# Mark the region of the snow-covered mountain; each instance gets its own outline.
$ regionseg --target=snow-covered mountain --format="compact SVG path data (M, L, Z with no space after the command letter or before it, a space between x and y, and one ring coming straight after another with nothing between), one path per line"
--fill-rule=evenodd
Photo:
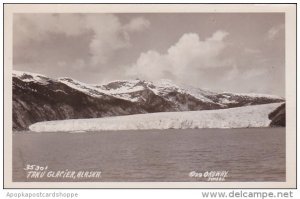
M53 121L40 122L30 125L29 130L37 132L79 132L109 130L137 130L160 129L178 129L201 128L238 128L261 127L268 127L271 121L267 118L269 113L281 105L281 103L275 103L271 104L257 105L234 108L214 110L193 111L181 112L170 112L158 113L140 114L132 115L101 118L85 119L77 119Z
M282 98L275 96L256 94L217 93L206 90L184 86L179 86L168 80L162 80L158 82L154 82L139 80L123 80L115 81L102 85L93 85L80 82L70 78L64 78L54 79L38 74L17 71L13 71L13 128L17 130L28 129L28 126L35 122L66 119L93 118L137 114L143 113L166 112L191 111L221 109L261 104L275 103L285 101Z

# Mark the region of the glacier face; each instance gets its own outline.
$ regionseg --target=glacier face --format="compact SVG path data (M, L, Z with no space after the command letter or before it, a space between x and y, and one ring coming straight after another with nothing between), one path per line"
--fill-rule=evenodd
M234 108L215 110L192 111L184 112L172 112L156 113L140 114L124 116L119 116L102 118L84 119L77 119L54 121L39 122L29 126L29 130L37 132L83 132L90 131L113 130L135 130L158 129L177 129L200 128L237 128L260 127L268 127L270 123L268 116L270 112L271 112L281 105L281 103L271 103L273 104L257 105Z

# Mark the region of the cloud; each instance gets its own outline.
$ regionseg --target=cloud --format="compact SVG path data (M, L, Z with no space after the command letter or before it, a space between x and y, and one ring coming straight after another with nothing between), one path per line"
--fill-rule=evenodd
M275 26L270 29L267 33L267 39L269 40L273 40L278 37L279 34L284 31L285 27L284 28L284 24L280 24L280 25Z
M92 55L92 65L102 64L106 64L116 50L130 47L130 39L129 34L133 32L138 32L143 30L149 27L150 23L149 21L141 17L131 19L129 23L123 25L115 15L107 14L100 17L95 15L87 16L87 23L88 27L92 29L94 33L94 37L90 44L90 48Z
M125 31L141 31L149 27L150 26L150 22L144 18L142 17L136 17L138 18L133 18L129 23L124 26Z
M227 32L219 30L214 33L211 37L201 40L198 34L194 33L187 33L181 36L179 40L167 50L167 52L162 54L156 51L152 50L142 53L134 64L130 68L127 75L147 79L152 80L174 77L179 81L189 80L192 82L197 82L197 79L201 73L202 69L221 67L232 64L230 59L224 59L219 57L226 46L226 42L224 41L228 34Z
M86 67L98 67L107 63L112 57L117 50L124 49L130 47L130 34L134 32L139 32L144 30L150 26L150 22L144 18L140 17L133 18L127 23L122 23L116 15L110 14L35 14L16 14L14 17L14 47L19 48L23 46L30 46L31 42L44 42L50 39L51 35L56 34L64 35L68 36L91 35L89 46L89 52L90 56L87 60Z
M80 34L84 31L84 20L80 15L76 14L14 14L14 46L24 45L29 43L33 41L42 41L48 38L50 34L59 33L69 35L67 36L72 36Z
M223 75L221 78L222 80L226 82L229 81L234 80L232 79L237 79L240 74L240 71L239 71L237 66L235 65L234 64L230 70L229 70L224 74Z

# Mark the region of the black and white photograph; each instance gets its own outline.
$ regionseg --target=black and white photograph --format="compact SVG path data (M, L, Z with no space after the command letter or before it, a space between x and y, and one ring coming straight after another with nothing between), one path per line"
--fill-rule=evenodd
M121 11L127 5L118 5L120 10L99 11L77 10L65 12L51 9L47 12L43 9L34 11L18 9L10 15L9 22L11 30L9 37L11 56L7 55L12 64L4 65L9 80L5 87L11 96L8 107L10 124L4 140L11 139L10 160L11 183L22 183L25 187L31 183L53 183L59 189L61 181L68 187L68 183L91 183L101 189L101 183L126 183L167 183L171 183L186 183L183 187L200 187L204 185L213 188L215 182L220 187L229 182L240 184L242 188L244 183L269 183L264 187L293 187L295 179L295 148L295 117L291 111L295 109L295 91L291 85L297 76L286 74L296 69L295 61L289 57L295 55L294 47L287 50L288 40L295 41L295 23L289 23L295 9L294 5L278 6L271 13L267 4L256 11L249 5L242 5L241 12L231 11L223 5L223 11L211 11L215 8L219 10L222 5L197 5L199 12L186 5L190 10L167 11L168 5L163 5L161 9L145 11L137 6L130 10ZM206 11L200 10L201 6L211 8ZM248 7L252 9L248 12L244 10ZM140 5L143 9L149 5ZM286 9L292 12L288 16Z

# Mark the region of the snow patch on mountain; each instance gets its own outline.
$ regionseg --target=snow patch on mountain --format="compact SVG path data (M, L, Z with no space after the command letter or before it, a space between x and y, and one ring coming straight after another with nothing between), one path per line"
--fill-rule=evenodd
M58 81L74 89L78 90L94 97L99 97L103 96L104 93L96 89L92 86L70 78L65 77L63 78L59 78Z
M40 84L47 85L49 83L50 79L47 77L43 75L35 73L26 72L13 70L12 74L14 75L12 76L18 78L24 82L35 82Z
M119 80L113 81L103 85L91 85L87 84L68 78L59 78L59 81L73 88L94 96L101 96L101 94L111 95L117 98L127 100L133 102L138 102L139 100L143 100L141 96L139 98L135 93L143 91L147 89L151 91L156 95L160 95L165 96L172 92L176 91L184 94L188 94L204 102L215 103L203 94L209 95L214 93L199 89L188 87L190 88L181 88L174 83L170 80L163 79L156 82L153 82L136 79L137 80Z
M91 131L114 130L129 130L162 129L176 129L199 128L237 128L260 127L269 127L270 121L267 115L281 105L283 103L271 103L273 104L257 105L217 110L192 111L182 112L168 112L158 113L140 114L132 115L101 118L87 119L76 119L55 121L39 122L34 124L29 127L30 131L41 132L80 132Z
M220 101L220 103L224 104L237 103L238 103L238 102L234 100L230 100L227 98L221 98Z
M272 98L285 99L283 98L278 96L267 94L251 93L232 93L224 92L221 94L226 95L226 93L228 97L229 95L242 96L247 97L260 98Z
M118 80L106 83L107 84L99 85L88 84L66 77L55 79L51 79L45 76L39 74L19 71L13 71L13 77L16 77L25 82L34 82L40 84L47 85L50 81L58 82L62 83L72 88L82 92L93 97L97 97L101 98L102 96L107 95L132 102L137 102L144 101L143 96L143 91L149 91L154 93L155 95L163 97L167 100L171 102L177 103L177 99L173 97L178 93L191 96L203 102L203 103L216 104L221 107L225 107L229 104L239 103L231 97L238 96L248 98L263 98L284 99L276 96L262 94L234 93L230 93L224 92L220 94L206 90L193 87L185 85L177 85L172 81L167 79L163 79L155 82L147 81L137 79L133 80ZM217 98L214 96L219 95Z
M136 92L144 89L144 87L138 84L142 81L140 80L118 80L116 81L110 82L107 84L99 86L95 86L99 89L102 89L107 91L108 93L115 94L127 93Z
M150 88L155 94L160 95L166 95L170 93L171 92L177 91L177 92L190 95L196 98L197 99L201 100L204 102L213 103L215 103L204 95L210 95L215 93L207 91L201 89L190 87L191 86L181 85L179 86L170 80L166 79L163 79L153 83L153 88L150 87Z

